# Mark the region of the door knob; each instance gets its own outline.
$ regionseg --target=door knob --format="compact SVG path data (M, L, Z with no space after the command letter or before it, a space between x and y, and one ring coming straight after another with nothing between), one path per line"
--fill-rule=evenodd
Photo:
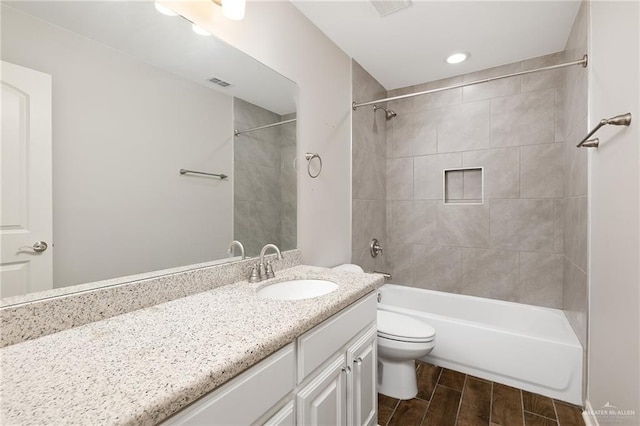
M37 253L40 253L46 251L48 247L48 244L44 241L37 241L31 246L24 246L19 248L18 251L25 250L23 249L28 249L32 250Z

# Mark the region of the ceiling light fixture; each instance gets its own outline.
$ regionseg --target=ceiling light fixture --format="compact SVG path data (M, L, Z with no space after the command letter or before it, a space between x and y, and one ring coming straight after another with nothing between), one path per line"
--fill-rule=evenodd
M173 11L165 6L157 2L155 2L155 7L157 11L167 16L177 16L178 14Z
M212 2L222 7L222 12L225 17L232 20L241 20L244 18L246 5L246 0L212 0ZM178 14L174 12L169 8L156 1L155 6L156 10L161 13L168 16L177 16ZM203 34L199 32L194 29L199 34Z
M459 52L457 53L452 54L446 58L446 62L450 64L455 64L460 63L466 60L469 56L469 53Z
M223 15L227 18L233 20L243 20L245 13L246 0L222 0L221 3ZM212 0L218 4L218 0Z

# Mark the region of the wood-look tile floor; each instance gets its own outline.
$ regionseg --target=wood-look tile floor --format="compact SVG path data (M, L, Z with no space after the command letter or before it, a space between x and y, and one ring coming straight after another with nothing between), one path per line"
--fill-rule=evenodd
M488 381L472 376L417 361L418 394L416 398L402 401L379 394L378 399L378 425L383 426L473 426L477 425L494 426L584 426L580 408L569 404L501 384Z

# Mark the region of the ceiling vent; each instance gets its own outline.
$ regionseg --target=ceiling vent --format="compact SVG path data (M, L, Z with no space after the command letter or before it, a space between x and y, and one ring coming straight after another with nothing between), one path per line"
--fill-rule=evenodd
M209 81L215 84L224 88L231 86L232 84L223 80L219 79L214 77L214 78L209 79Z
M412 4L412 0L394 0L386 1L374 0L370 1L378 12L380 16L385 16L405 8Z

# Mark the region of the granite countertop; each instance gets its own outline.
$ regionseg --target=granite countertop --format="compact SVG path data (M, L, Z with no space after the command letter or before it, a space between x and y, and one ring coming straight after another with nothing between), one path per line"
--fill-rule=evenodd
M300 265L276 273L276 278L254 284L243 281L21 343L0 349L0 394L1 424L156 424L294 340L303 333L375 289L383 280L381 276L346 272ZM273 282L297 278L315 278L332 280L339 285L338 290L321 297L296 301L271 300L258 297L255 291Z

